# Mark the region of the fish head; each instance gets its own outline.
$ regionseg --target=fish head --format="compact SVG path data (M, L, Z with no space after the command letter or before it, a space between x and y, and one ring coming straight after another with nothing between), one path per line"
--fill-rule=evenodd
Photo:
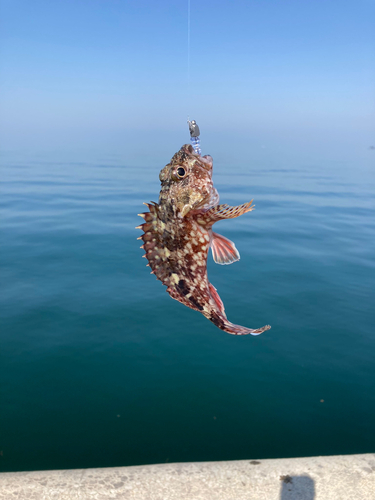
M195 214L208 209L217 204L219 200L219 196L213 185L212 177L213 165L212 157L208 155L201 156L196 153L191 145L186 144L173 156L170 162L161 171L159 177L162 185L160 193L159 204L165 204L171 206L175 214L182 218L189 214Z

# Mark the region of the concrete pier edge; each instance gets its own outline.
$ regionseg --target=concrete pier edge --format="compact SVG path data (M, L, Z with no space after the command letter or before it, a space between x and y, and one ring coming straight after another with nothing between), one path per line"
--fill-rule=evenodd
M125 467L0 473L0 499L13 500L126 500L130 499L135 500L375 500L375 454L362 454L360 455L346 455L277 459L212 462L176 463Z

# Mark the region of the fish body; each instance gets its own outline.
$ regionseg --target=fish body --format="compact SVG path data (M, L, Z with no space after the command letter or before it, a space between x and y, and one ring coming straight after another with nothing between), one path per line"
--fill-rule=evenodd
M146 221L139 228L143 230L143 234L140 238L144 242L142 246L153 274L167 286L167 291L172 298L191 308L200 312L222 330L235 335L257 335L270 328L268 325L256 330L233 324L227 320L223 304L214 286L207 279L207 256L211 247L215 263L228 264L239 260L240 256L233 242L212 231L213 224L219 220L237 217L254 209L252 201L236 207L225 205L219 205L219 195L213 184L212 178L213 160L209 155L201 156L195 153L192 145L184 145L160 172L161 189L158 203L153 202L146 204L149 211L139 215Z

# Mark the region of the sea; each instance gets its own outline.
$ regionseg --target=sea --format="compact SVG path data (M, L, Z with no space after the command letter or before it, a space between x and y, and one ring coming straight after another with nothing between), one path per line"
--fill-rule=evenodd
M289 161L238 154L232 162L214 157L214 181L223 203L238 205L253 199L257 209L236 219L217 223L214 230L234 241L242 258L228 267L216 265L209 254L207 274L223 300L229 321L252 328L270 324L273 328L259 336L232 336L220 330L200 314L171 299L163 286L149 271L140 246L137 214L147 209L141 203L158 200L160 170L182 144L171 144L164 159L148 157L132 159L131 152L112 154L69 155L5 152L1 160L0 412L0 471L11 471L121 466L174 462L232 460L363 453L375 452L375 151L369 150L358 158L296 157Z

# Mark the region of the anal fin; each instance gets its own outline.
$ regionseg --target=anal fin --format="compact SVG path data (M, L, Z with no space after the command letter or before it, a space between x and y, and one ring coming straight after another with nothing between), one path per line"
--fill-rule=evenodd
M211 247L214 261L219 264L224 265L230 264L239 260L240 259L240 255L233 242L223 236L216 233L212 231L211 242Z
M209 282L209 287L210 293L216 304L220 312L226 317L225 312L224 305L220 297L217 292L216 288L210 283Z

